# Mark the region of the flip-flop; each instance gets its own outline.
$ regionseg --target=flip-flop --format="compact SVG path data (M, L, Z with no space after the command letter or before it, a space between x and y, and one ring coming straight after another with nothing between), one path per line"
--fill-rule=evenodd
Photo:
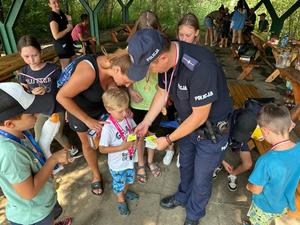
M128 200L138 200L139 199L139 195L136 193L132 191L128 190L126 194L125 193L125 198Z
M95 195L99 196L103 194L104 190L103 183L101 179L100 181L96 181L92 183L91 184L91 192ZM99 190L100 188L101 192L99 193L94 192L95 190Z

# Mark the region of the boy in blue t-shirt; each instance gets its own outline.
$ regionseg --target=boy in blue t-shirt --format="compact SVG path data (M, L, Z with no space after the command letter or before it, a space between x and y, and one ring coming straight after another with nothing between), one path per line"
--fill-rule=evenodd
M26 93L20 84L11 82L0 83L0 180L0 187L7 199L6 212L6 219L13 225L20 225L24 224L29 225L53 225L53 221L56 216L58 209L61 214L61 208L57 202L57 197L52 176L52 172L56 164L67 164L69 161L68 153L63 150L56 152L46 161L42 151L31 135L27 130L33 128L36 121L36 117L35 113L44 113L53 111L54 105L54 101L49 95L41 96L37 96ZM62 224L67 225L71 224L71 219L70 218L57 224Z
M266 141L273 145L270 150L260 157L257 161L254 169L249 178L249 182L246 187L253 194L251 206L248 213L249 218L251 223L245 223L243 224L264 225L268 225L276 218L286 213L287 209L295 211L295 193L300 177L300 144L292 142L289 137L289 132L294 126L287 108L283 106L278 106L275 104L271 103L264 106L258 114L257 119L258 124Z

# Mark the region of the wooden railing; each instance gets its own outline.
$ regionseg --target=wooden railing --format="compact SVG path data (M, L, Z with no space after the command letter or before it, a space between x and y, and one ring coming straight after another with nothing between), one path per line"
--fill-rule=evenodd
M9 55L0 57L0 82L8 80L14 77L14 72L18 70L24 66L25 64L24 62L18 53L14 53ZM53 46L49 46L51 47L47 47L42 50L42 59L45 61L55 61L57 57Z

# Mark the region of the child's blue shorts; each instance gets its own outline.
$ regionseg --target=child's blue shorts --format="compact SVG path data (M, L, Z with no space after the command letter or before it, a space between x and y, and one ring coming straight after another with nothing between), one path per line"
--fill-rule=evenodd
M114 171L110 169L109 169L112 176L112 187L115 194L117 194L124 190L125 186L126 183L131 184L133 184L135 179L135 170L133 169L128 169L121 171Z

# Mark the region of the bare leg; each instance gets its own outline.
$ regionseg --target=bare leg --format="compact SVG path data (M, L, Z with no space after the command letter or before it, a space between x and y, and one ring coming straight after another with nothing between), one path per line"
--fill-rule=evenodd
M146 183L147 180L146 175L145 167L144 156L144 152L145 148L143 139L145 138L143 137L141 137L140 140L137 145L138 157L138 165L136 173L137 180L141 183Z
M88 138L85 132L77 132L78 135L82 144L82 148L83 154L92 172L93 177L92 182L95 182L101 180L101 175L99 170L98 163L97 151L91 148L88 143ZM99 195L102 191L100 188L97 192L97 190L93 190L96 194L98 191Z
M210 44L208 43L209 35L209 29L206 29L205 36L205 45L206 45Z

